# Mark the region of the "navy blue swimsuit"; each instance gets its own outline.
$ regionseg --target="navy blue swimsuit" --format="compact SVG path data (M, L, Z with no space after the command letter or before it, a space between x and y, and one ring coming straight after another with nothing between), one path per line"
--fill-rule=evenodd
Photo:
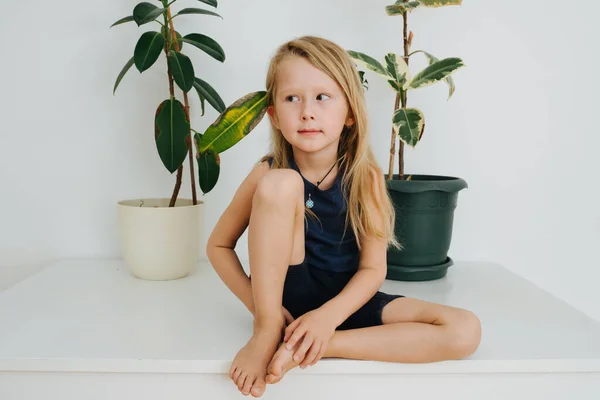
M328 190L321 190L314 184L304 178L292 157L289 165L302 176L304 182L305 202L310 196L314 204L311 209L318 218L318 220L307 214L305 228L305 261L311 266L322 270L336 272L356 272L359 264L359 251L354 233L349 225L345 230L345 221L347 209L341 186L342 172L337 175L334 184Z
M354 233L350 226L344 227L347 209L341 186L342 171L339 172L332 187L326 190L318 189L314 184L303 177L292 156L289 165L302 176L304 183L305 203L310 195L315 205L311 208L319 220L307 214L305 220L305 259L301 264L289 266L284 286L283 297L283 306L296 318L323 305L341 292L358 269L360 254ZM404 296L378 293L336 329L340 330L360 328L382 324L381 314L384 307L391 301Z

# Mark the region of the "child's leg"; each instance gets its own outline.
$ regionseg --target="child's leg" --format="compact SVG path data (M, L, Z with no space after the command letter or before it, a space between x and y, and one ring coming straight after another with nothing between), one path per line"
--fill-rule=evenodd
M338 331L330 341L325 356L330 357L408 363L420 363L459 359L469 356L479 347L481 335L481 327L479 319L471 312L461 309L410 298L399 298L389 303L383 310L382 317L384 325L344 331Z
M304 209L303 205L304 189L302 178L295 171L286 169L276 169L268 172L259 182L253 198L252 209L249 224L249 254L255 315L253 336L245 346L238 352L231 366L230 376L244 395L251 393L256 398L264 393L266 369L281 340L285 322L282 312L282 303L283 289L287 268L290 264L299 263L304 259Z
M357 329L336 331L329 343L323 358L339 358L407 363L421 363L464 358L473 353L479 346L481 335L481 327L479 319L471 312L461 309L410 298L400 298L390 302L384 307L382 315L383 325ZM287 371L299 365L292 358L294 351L300 346L301 340L290 352L282 345L271 363L267 379L268 383L277 383Z

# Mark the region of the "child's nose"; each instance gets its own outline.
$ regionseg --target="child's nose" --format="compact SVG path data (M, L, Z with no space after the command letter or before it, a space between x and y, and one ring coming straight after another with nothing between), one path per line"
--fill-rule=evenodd
M307 102L305 102L303 107L302 110L302 115L301 113L302 120L314 119L314 114L313 110L312 105Z

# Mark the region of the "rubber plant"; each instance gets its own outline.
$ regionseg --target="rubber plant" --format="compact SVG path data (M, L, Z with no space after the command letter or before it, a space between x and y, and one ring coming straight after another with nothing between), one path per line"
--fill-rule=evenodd
M260 92L252 93L239 100L227 108L217 91L206 81L196 76L196 70L190 58L182 51L184 43L201 50L222 64L226 59L224 49L213 39L200 33L191 33L183 36L174 28L174 21L178 16L195 14L223 18L214 11L201 8L183 8L173 15L170 7L179 0L159 0L160 7L148 2L141 2L134 7L132 14L115 22L111 27L133 21L139 26L155 22L161 26L160 30L149 30L141 34L135 47L133 55L120 72L114 85L113 95L125 75L133 65L142 73L152 67L163 52L166 58L167 73L170 97L161 102L155 112L154 121L155 130L154 137L158 154L165 168L172 174L177 171L176 180L169 206L174 207L180 190L185 158L189 159L193 204L197 204L196 183L193 158L195 149L198 169L198 182L203 194L210 192L217 183L220 171L220 154L240 141L253 127L252 120L260 121L266 108L260 104L266 102L266 93ZM220 114L216 121L202 134L192 128L190 120L190 107L188 93L194 88L199 97L203 116L205 115L205 101ZM197 0L217 9L217 0ZM176 98L175 85L182 91L183 103Z
M404 145L414 148L422 138L425 126L425 120L423 112L416 108L407 108L407 91L428 86L443 80L449 87L448 100L456 90L451 74L465 65L460 58L454 57L439 59L426 51L420 50L411 51L413 32L408 33L407 24L408 14L421 7L439 7L463 4L461 0L398 0L392 5L386 7L386 11L389 16L403 16L403 42L404 55L400 56L392 52L385 55L384 60L385 66L372 57L362 52L352 51L348 52L360 65L384 78L396 93L392 122L391 141L388 174L388 179L392 180L396 143L399 137L398 164L399 173L397 177L401 180L405 179L404 172ZM415 75L411 74L408 66L410 57L418 53L425 54L429 65Z

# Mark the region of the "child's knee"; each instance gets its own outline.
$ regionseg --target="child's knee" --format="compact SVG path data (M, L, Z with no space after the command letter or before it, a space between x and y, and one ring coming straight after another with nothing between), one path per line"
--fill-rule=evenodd
M295 171L290 169L275 169L268 172L259 180L253 200L271 203L285 202L287 204L295 205L292 201L304 195L304 183L301 176Z
M452 329L455 334L453 341L459 356L457 357L462 358L467 357L476 351L480 344L481 338L481 323L478 317L470 311L462 310L461 315L453 325Z

